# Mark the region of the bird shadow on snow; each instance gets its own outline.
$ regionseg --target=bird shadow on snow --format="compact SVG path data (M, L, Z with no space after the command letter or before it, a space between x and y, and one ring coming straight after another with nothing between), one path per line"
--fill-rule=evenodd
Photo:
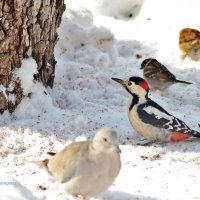
M100 199L101 200L114 200L112 199L117 200L157 200L157 198L148 197L146 196L136 195L120 191L106 191Z
M156 147L164 148L166 148L164 149L168 151L166 152L174 152L185 153L189 152L193 153L196 152L196 153L200 152L200 139L198 138L194 138L186 141L175 142L165 143L152 143L147 146L151 147L149 146L153 147L158 148Z

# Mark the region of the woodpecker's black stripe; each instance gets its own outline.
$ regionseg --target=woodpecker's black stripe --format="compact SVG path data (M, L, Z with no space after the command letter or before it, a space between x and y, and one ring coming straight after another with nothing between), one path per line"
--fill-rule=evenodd
M139 100L138 94L137 96L136 94L131 92L126 86L124 86L127 91L128 91L131 96L132 94L133 99L132 97L132 101L129 107L129 111L131 111L133 109L134 105L138 104Z
M129 107L129 111L131 111L133 109L134 105L138 104L139 100L139 99L138 95L134 94L132 94L133 98L132 97L132 101Z
M171 116L171 114L169 113L163 108L158 104L148 97L148 95L146 96L147 102L145 104L141 104L144 106L142 107L148 107L149 106L153 107L157 109L161 112L163 112L168 115Z
M133 93L131 93L131 91L124 85L123 85L126 90L129 94L133 95Z
M140 118L143 122L151 125L156 127L163 128L164 128L164 125L170 122L168 119L162 118L156 118L156 115L152 113L153 114L150 114L146 111L144 109L150 106L151 107L153 107L157 109L161 112L163 112L168 115L171 116L171 115L160 106L156 103L151 100L148 100L147 103L139 105L138 108L138 113Z
M170 114L164 109L155 102L148 98L148 101L144 104L139 105L138 108L138 112L139 116L143 122L159 128L167 129L173 131L187 132L190 130L191 130L184 122L175 117ZM157 118L155 114L153 113L151 113L151 114L144 110L144 109L148 107L152 107L167 115L172 118L171 120L164 118Z

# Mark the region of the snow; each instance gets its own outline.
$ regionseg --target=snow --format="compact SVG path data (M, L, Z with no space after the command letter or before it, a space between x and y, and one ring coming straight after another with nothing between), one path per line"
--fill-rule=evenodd
M93 14L97 15L101 15L110 16L120 19L124 19L136 17L139 12L144 1L145 0L122 0L124 1L118 0L111 0L107 1L103 0L87 0L83 1L79 0L68 0L70 6L71 4L72 8L76 8L78 6L76 5L85 7L88 9L90 9Z
M33 84L34 86L33 80L34 82L34 74L38 73L37 69L37 65L35 60L33 59L24 59L20 68L16 70L15 74L17 79L18 77L20 80L21 85L23 89L23 94L26 95L31 92L32 88Z
M14 200L12 199L19 200L36 200L36 199L32 194L32 192L25 187L23 186L17 181L13 178L9 176L5 173L3 168L1 168L0 177L1 182L0 183L0 196L2 200Z
M200 199L200 186L200 148L198 140L177 143L153 144L146 146L137 145L136 142L142 138L137 134L128 121L127 111L128 93L121 87L109 78L114 77L123 79L132 76L143 76L139 68L143 60L149 57L153 57L166 66L180 79L194 83L187 86L179 84L175 84L165 91L150 91L150 97L170 113L182 120L190 127L198 131L199 115L200 111L199 70L200 61L193 61L186 57L184 61L180 58L182 54L178 46L178 35L181 28L190 27L200 30L199 22L200 16L199 10L200 2L196 0L150 0L140 1L88 0L83 3L75 1L66 1L67 8L64 14L61 25L58 31L59 35L59 40L55 49L55 54L57 62L55 76L54 89L46 89L41 83L34 81L32 77L37 71L36 62L31 58L23 60L22 67L16 70L15 74L21 81L25 97L14 113L10 114L6 112L0 117L0 161L1 165L0 192L0 199L7 199L11 200L20 199L52 199L64 200L73 198L64 193L63 186L42 170L38 169L34 162L48 157L47 152L57 152L72 141L78 141L92 138L97 130L102 127L110 127L118 131L121 151L122 168L118 177L111 187L97 199L112 200L156 199L167 200ZM133 18L126 14L139 3L141 9L133 11ZM8 185L4 182L12 182L16 184ZM1 87L1 92L6 88Z

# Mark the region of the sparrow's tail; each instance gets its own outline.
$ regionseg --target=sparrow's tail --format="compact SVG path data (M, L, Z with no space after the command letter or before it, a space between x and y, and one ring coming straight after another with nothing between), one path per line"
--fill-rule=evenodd
M175 79L177 80L175 82L187 84L193 84L190 82L179 80Z

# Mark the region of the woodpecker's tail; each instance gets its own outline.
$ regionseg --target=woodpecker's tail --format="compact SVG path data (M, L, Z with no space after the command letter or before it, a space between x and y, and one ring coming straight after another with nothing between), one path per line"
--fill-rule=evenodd
M200 132L194 130L190 130L189 132L193 137L200 138ZM197 125L200 127L200 124Z
M176 82L180 83L189 84L193 84L190 82L180 80L176 80Z
M200 138L200 132L190 129L188 129L182 132L173 132L170 137L170 141L177 142L181 141L186 140L192 137ZM199 126L200 128L200 124L198 124Z

